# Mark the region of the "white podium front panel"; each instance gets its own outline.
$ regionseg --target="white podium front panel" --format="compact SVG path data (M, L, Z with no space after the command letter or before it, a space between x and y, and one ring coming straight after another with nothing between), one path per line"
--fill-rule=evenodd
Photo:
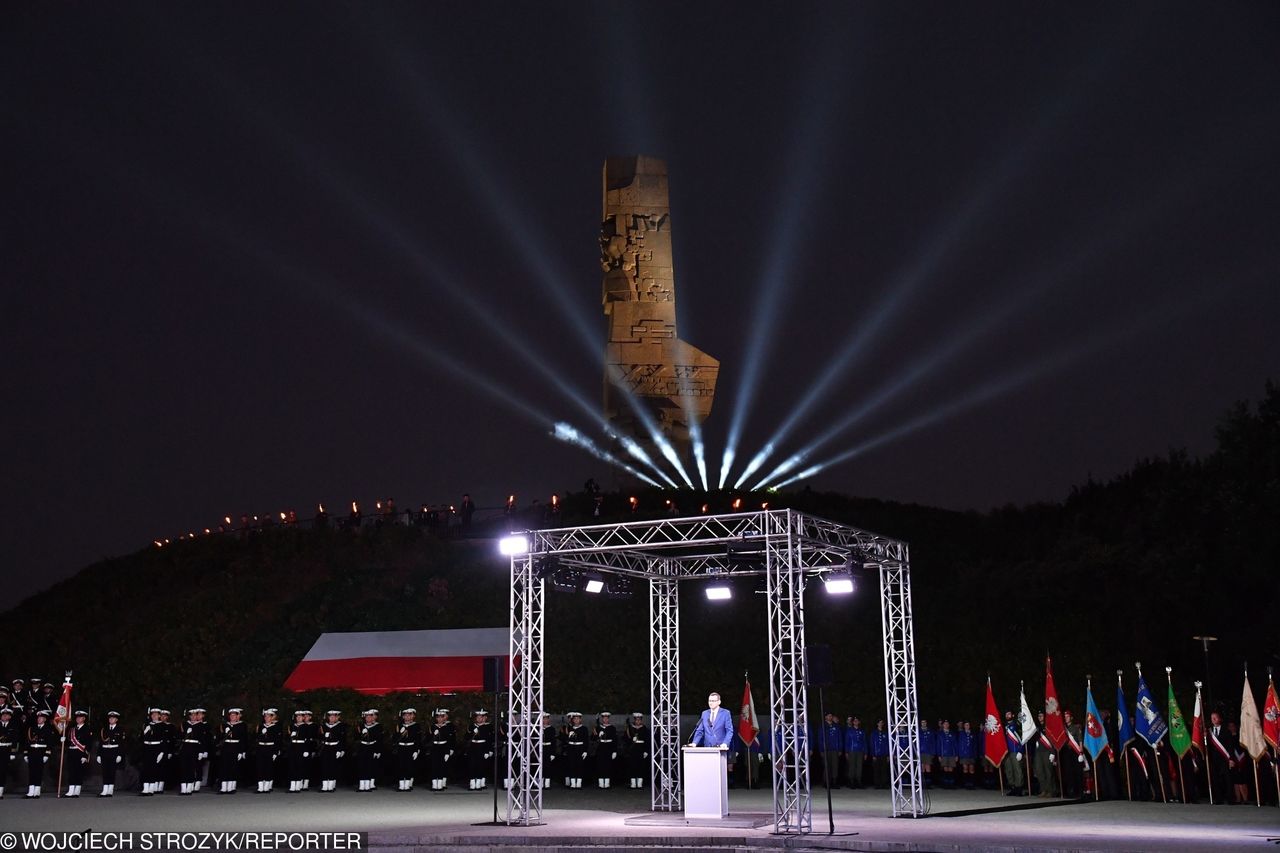
M713 747L698 747L686 746L682 750L684 772L683 777L684 813L686 818L722 818L728 815L727 763L728 751Z

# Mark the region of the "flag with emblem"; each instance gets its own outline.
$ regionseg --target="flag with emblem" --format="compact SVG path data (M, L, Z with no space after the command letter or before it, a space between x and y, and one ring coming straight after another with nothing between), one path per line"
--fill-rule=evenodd
M745 683L743 696L738 725L738 734L744 745L749 747L754 741L760 729L755 709L749 678Z
M1088 682L1087 690L1086 716L1084 730L1084 746L1095 761L1098 757L1108 746L1108 741L1102 724L1100 715L1091 690L1091 682Z
M998 767L1008 751L1003 728L993 693L990 677L987 679L986 713L983 725L984 743L984 755L987 761L994 767Z
M1201 691L1202 682L1195 682L1196 692L1192 729L1192 744L1203 752L1207 746L1206 731L1204 721Z
M1167 668L1169 671L1168 700L1169 730L1169 743L1180 759L1192 747L1192 740L1176 698L1171 680L1171 668Z
M63 690L56 711L54 723L58 733L64 732L71 715L71 704L72 686L71 672L67 671L64 681Z
M1019 739L1021 744L1025 745L1036 736L1038 729L1033 715L1029 707L1025 693L1025 688L1020 682L1020 706L1018 718L1019 728Z
M1139 664L1138 669L1139 676L1137 698L1135 708L1135 728L1137 735L1141 737L1154 748L1164 738L1168 731L1168 727L1160 714L1146 683Z
M1274 749L1280 749L1280 703L1274 682L1269 675L1269 685L1264 705L1262 726L1264 738Z
M1118 728L1118 748L1123 751L1134 738L1134 732L1123 691L1122 680L1122 671L1117 670L1117 706Z
M1066 739L1066 733L1059 700L1053 678L1051 667L1051 659L1046 656L1045 715L1045 730L1055 749L1061 749Z

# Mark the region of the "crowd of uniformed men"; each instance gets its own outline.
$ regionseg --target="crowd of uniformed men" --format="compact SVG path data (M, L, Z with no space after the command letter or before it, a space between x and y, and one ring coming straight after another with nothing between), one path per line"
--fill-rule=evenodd
M215 722L201 706L184 710L176 720L168 709L152 707L139 727L126 727L117 711L109 710L102 725L93 726L86 711L75 709L63 736L54 725L58 699L54 684L33 678L29 687L21 678L0 691L0 799L7 785L25 785L27 798L38 798L44 788L62 783L65 797L79 797L84 780L94 767L101 768L101 797L113 797L118 779L136 776L142 797L172 791L191 796L206 784L220 794L234 794L242 784L254 784L261 794L288 783L288 791L333 791L351 781L359 791L374 791L380 782L394 778L399 791L412 791L417 781L426 780L434 791L463 780L472 791L487 788L495 777L495 753L506 740L505 727L496 727L485 710L472 711L469 724L458 728L447 708L436 708L424 725L413 707L401 709L395 722L384 725L376 708L365 709L358 724L348 724L339 710L327 710L318 722L311 710L294 710L291 722L282 719L277 708L263 708L260 720L247 721L242 708L227 708ZM644 786L650 749L649 730L641 713L632 714L619 728L604 711L590 728L576 711L557 730L548 714L543 721L543 757L547 787L553 778L567 787L580 789L587 778L603 789L624 778L633 789ZM505 775L505 761L497 770Z
M8 785L25 786L28 799L61 780L65 797L79 797L84 779L95 766L101 770L101 797L113 797L118 779L137 780L142 797L171 791L190 796L207 784L219 794L233 794L247 783L263 794L287 783L289 791L334 791L340 783L370 792L392 778L402 792L425 780L434 791L465 781L471 791L489 787L495 772L495 754L506 741L505 725L495 726L486 710L472 711L468 725L456 727L448 708L436 708L424 725L414 708L403 708L394 723L382 724L377 708L365 710L357 724L348 724L339 710L327 710L318 722L311 710L294 710L291 721L281 719L277 708L266 708L251 723L241 708L227 708L215 722L202 707L186 709L176 721L168 709L152 707L139 727L125 727L118 712L108 711L102 724L93 726L84 710L73 711L64 742L54 723L58 699L55 684L35 678L0 688L0 798ZM1126 745L1120 762L1112 751L1095 771L1083 744L1081 727L1065 712L1067 742L1057 750L1042 729L1024 748L1010 736L1011 749L996 772L983 761L983 729L968 722L921 721L919 739L925 785L969 789L1001 786L1009 793L1074 798L1090 792L1095 779L1100 795L1167 800L1186 798L1201 799L1195 766L1180 767L1139 740ZM580 712L569 712L558 727L544 714L542 761L545 786L612 788L615 781L637 789L647 785L652 738L643 713L633 713L618 727L609 712L601 712L590 727ZM856 715L840 720L828 713L815 740L813 781L838 786L888 788L890 736L883 719L866 731ZM748 749L736 748L730 769L734 786L768 785L772 737L762 732ZM1226 764L1211 780L1229 802ZM1012 731L1018 724L1009 711L1003 725ZM499 760L497 772L505 774L505 760Z

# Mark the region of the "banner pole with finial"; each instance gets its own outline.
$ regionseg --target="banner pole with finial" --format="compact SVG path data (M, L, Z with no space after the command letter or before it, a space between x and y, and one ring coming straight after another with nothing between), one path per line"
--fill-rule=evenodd
M1095 802L1100 801L1097 767L1097 757L1090 755L1093 772L1093 785L1095 796ZM1089 714L1088 702L1086 702L1085 717L1085 732L1088 736ZM1091 695L1091 673L1087 676L1087 700Z
M1255 781L1254 789L1257 808L1261 808L1261 800L1258 767L1258 762L1256 756L1255 758L1250 751L1250 759L1253 766ZM1246 661L1244 672L1246 685L1248 682L1247 663ZM1252 703L1254 701L1251 694L1247 700Z
M1129 757L1129 750L1127 744L1118 744L1123 756L1123 763L1126 786L1127 799L1132 803L1131 776L1131 767ZM1116 669L1118 691L1122 692L1122 669ZM1122 725L1128 721L1121 720L1117 720L1117 727L1118 738Z
M1032 797L1032 771L1029 751L1026 742L1022 743L1023 749L1024 773L1026 778L1027 796ZM1019 716L1022 716L1025 705L1025 682L1020 679ZM1023 732L1022 725L1019 728L1019 739L1021 743Z
M1277 805L1280 806L1280 746L1272 745L1272 760L1273 774L1275 779L1277 795ZM1273 667L1267 666L1268 678L1268 694L1269 696L1274 686L1273 675Z
M1187 803L1184 773L1181 755L1178 760L1178 773L1181 792L1181 796L1183 804ZM1172 685L1171 678L1172 666L1165 666L1170 693L1172 696ZM1185 730L1185 719L1183 723Z
M1210 805L1214 804L1212 784L1212 775L1210 766L1211 758L1209 752L1209 747L1207 741L1207 729L1209 722L1206 718L1206 709L1201 701L1201 690L1203 682L1196 680L1195 684L1197 691L1197 702L1201 709L1201 721L1202 729L1205 734L1205 743L1202 757L1204 757L1206 773L1206 787L1209 794Z

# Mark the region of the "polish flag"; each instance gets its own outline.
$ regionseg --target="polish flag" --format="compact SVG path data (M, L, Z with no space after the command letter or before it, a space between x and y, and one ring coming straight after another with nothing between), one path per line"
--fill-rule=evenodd
M71 716L71 705L72 685L71 674L68 672L65 678L63 689L56 712L54 722L55 727L59 733L63 733Z
M1055 749L1061 749L1066 739L1066 731L1056 690L1051 669L1051 660L1047 656L1046 660L1045 713L1045 731Z
M738 734L745 746L750 746L753 742L760 729L755 709L749 680L746 679L738 726Z
M994 697L990 678L988 676L987 685L986 713L983 725L984 741L984 754L987 761L994 767L998 767L1008 751L1008 745L1005 740L1004 730L1000 715Z
M327 688L349 688L365 694L378 695L393 692L445 692L482 691L484 684L484 659L492 657L502 658L503 673L507 671L510 637L509 628L329 633L322 634L285 682L284 688L296 692Z

